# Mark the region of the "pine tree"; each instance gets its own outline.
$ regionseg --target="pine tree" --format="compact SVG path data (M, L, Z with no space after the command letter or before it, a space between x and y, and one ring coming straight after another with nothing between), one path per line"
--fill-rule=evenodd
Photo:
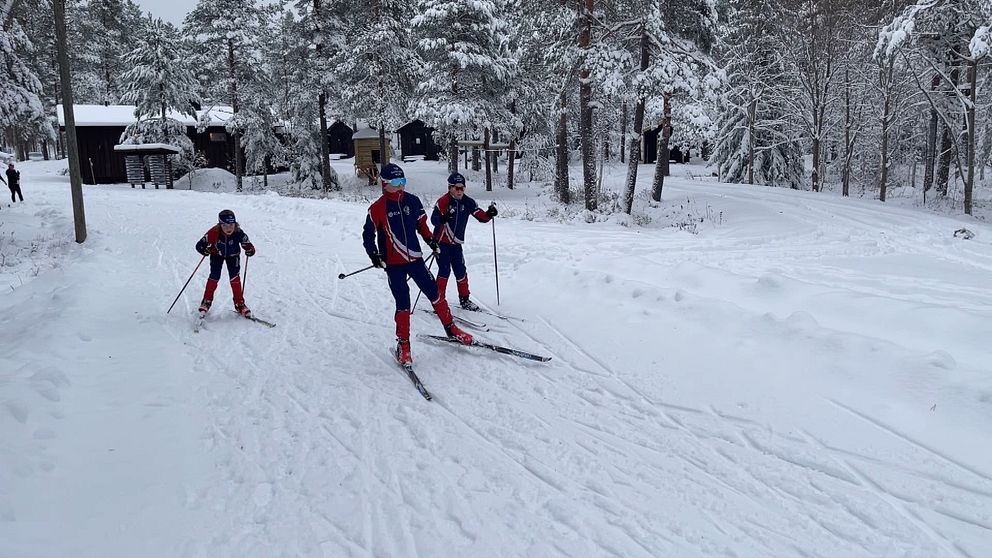
M385 153L385 130L394 130L409 120L409 107L419 76L419 61L407 23L412 16L412 8L407 1L391 0L362 0L346 4L345 26L348 42L342 45L333 61L337 76L336 88L348 114L366 120L370 126L380 130L380 152Z
M54 133L46 115L40 96L42 92L42 83L24 60L32 55L33 47L17 20L10 22L7 29L0 28L0 68L5 72L6 80L0 91L0 131L4 137L10 138L20 146L38 139L54 137ZM26 155L22 146L22 158Z
M247 83L255 79L260 73L261 52L260 43L267 27L267 16L270 10L259 5L257 0L200 0L192 12L188 14L184 22L184 31L195 46L193 57L198 69L202 98L209 103L229 103L235 115L241 110L243 92ZM241 132L237 127L239 120L235 118L228 122L228 132L234 136L235 172L238 190L242 190L242 178L244 171L242 157Z
M136 105L135 114L136 122L127 128L120 140L125 143L164 143L176 146L182 150L177 163L180 167L194 158L193 145L186 132L186 124L175 119L175 115L197 118L192 102L198 101L197 90L198 84L191 66L182 52L180 37L175 27L158 19L149 19L145 25L145 30L132 51L124 57L124 64L128 69L120 76L124 86L122 102Z
M788 86L788 78L775 33L776 20L768 16L779 12L776 0L732 0L730 21L727 34L723 37L719 49L728 77L728 87L721 101L717 136L712 161L718 167L721 180L729 182L798 187L802 178L802 147L787 132L786 109L781 96Z
M501 2L494 0L417 0L417 14L411 22L417 41L417 49L424 61L423 80L417 90L413 113L448 139L448 171L456 173L458 161L457 139L460 134L475 135L495 121L504 121L506 108L500 101L499 94L511 74L505 54L506 25Z
M69 21L69 43L81 47L72 49L74 98L78 103L117 104L123 90L121 57L128 53L138 37L143 33L143 22L140 9L132 0L87 0L75 6L67 6Z
M288 162L293 183L302 188L322 189L324 185L321 150L319 99L326 77L314 67L324 67L324 62L314 56L313 37L308 34L306 25L299 20L293 10L283 9L276 19L272 34L273 40L264 45L264 62L272 83L268 97L276 117L285 123L285 146L276 155L277 160L281 155Z

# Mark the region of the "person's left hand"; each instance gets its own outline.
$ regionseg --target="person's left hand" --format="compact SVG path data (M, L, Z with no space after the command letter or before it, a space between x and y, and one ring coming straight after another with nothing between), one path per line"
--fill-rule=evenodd
M498 211L496 207L494 202L490 204L490 205L486 211L486 213L490 218L494 217L498 215Z

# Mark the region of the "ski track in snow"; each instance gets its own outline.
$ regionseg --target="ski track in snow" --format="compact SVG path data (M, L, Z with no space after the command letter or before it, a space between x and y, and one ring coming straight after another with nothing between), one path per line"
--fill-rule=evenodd
M82 258L88 274L119 258L129 264L67 292L41 278L25 286L14 311L51 295L91 308L148 304L125 315L104 312L99 319L127 344L132 313L138 313L142 329L166 334L154 350L182 352L189 367L169 389L203 405L199 436L180 447L206 465L202 476L184 479L186 508L201 524L187 536L143 553L166 556L858 556L981 557L992 537L992 472L974 455L959 455L902 408L933 394L943 408L967 402L950 417L991 416L971 392L948 375L981 372L980 351L966 343L942 352L918 344L908 323L880 329L846 314L855 299L870 300L868 317L880 320L925 307L968 328L992 316L992 291L965 277L949 288L947 278L859 269L857 262L909 254L968 271L992 272L992 251L985 245L934 247L912 213L772 191L731 193L726 188L675 182L675 192L693 192L738 209L742 221L702 235L510 221L499 229L504 310L526 322L465 313L488 323L487 341L554 357L544 365L471 348L414 342L414 366L435 401L424 401L392 359L392 302L383 272L372 270L338 281L337 274L365 266L360 237L363 205L276 197L96 189L87 192L93 238ZM15 366L0 390L34 390L52 417L23 446L14 474L0 472L0 555L58 555L34 535L8 538L27 518L45 526L50 517L3 498L6 484L24 478L45 479L44 457L58 449L61 414L60 391L78 389L79 373ZM163 312L196 263L193 245L225 206L232 206L260 252L249 264L245 298L257 316L279 324L270 330L233 314L228 285L222 280L202 331L193 333L194 313L207 273L203 265L170 315ZM475 296L485 303L495 299L482 238L466 252ZM29 396L7 391L3 433L36 428ZM779 211L795 223L794 234L748 222L748 207L756 221ZM864 378L864 394L833 386L839 379L859 378L865 370L884 370L883 379ZM412 332L438 334L442 327L431 314L414 313ZM59 324L61 309L35 303L31 319ZM871 407L872 398L902 384L907 398ZM169 360L149 353L148 373L175 374ZM48 334L30 331L17 337L26 346L42 346ZM110 540L91 548L93 555L126 555ZM21 348L0 355L5 366L30 358ZM109 304L115 286L137 289L118 304ZM85 353L87 332L61 351ZM134 223L154 223L157 230L136 233Z

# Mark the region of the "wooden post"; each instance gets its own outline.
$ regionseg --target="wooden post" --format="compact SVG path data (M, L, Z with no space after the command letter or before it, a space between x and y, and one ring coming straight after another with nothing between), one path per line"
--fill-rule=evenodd
M75 230L75 241L82 244L87 236L77 140L73 108L73 99L71 74L67 50L65 11L65 0L53 0L57 54L62 93L64 111L71 191Z

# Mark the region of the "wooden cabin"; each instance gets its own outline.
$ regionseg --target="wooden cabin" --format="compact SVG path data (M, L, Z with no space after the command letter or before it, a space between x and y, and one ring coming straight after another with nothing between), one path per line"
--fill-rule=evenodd
M391 158L391 143L388 133L385 139L386 156L381 158L379 138L379 130L372 128L364 128L355 132L352 137L354 148L355 159L354 163L357 174L367 176L371 185L378 175L378 165L383 161L388 162Z
M663 131L660 125L659 127L644 130L641 137L642 144L641 149L642 163L650 164L656 162L658 155L658 147L657 143L659 134ZM684 146L680 146L672 144L669 150L669 161L679 164L690 162L690 157L688 149L683 149Z
M346 124L340 121L335 121L328 129L329 154L337 154L341 156L340 158L347 158L355 156L355 145L353 141L354 130Z
M124 153L115 150L114 146L118 145L127 126L135 122L134 105L74 105L74 113L81 174L84 183L91 184L126 183L128 178ZM224 126L233 115L233 111L228 107L217 106L207 110L198 110L196 119L173 112L168 116L186 125L187 135L193 143L196 150L204 155L207 167L222 168L234 172L234 141ZM60 131L65 132L63 107L59 104L56 109ZM206 118L209 124L202 133L197 131L198 120Z
M433 140L434 129L426 126L422 120L417 119L410 122L395 131L399 136L400 142L401 156L404 161L419 158L430 160L439 160L439 155L442 150Z

